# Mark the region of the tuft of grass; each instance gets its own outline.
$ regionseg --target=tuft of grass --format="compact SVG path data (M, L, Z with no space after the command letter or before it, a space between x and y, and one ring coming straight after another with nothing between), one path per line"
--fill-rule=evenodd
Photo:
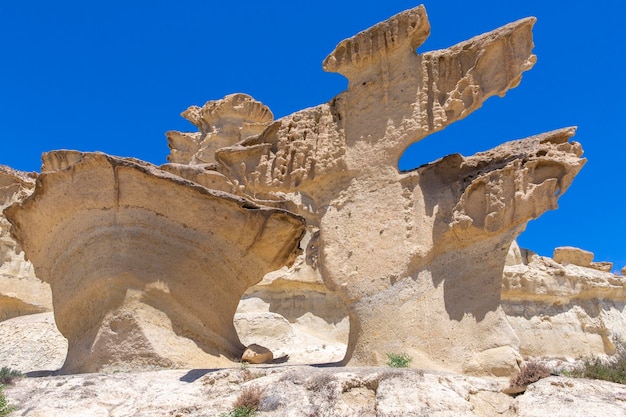
M543 364L534 361L530 361L525 364L521 367L520 371L511 377L510 382L511 387L525 387L530 384L534 383L543 378L545 378L551 375L551 370Z
M228 413L224 413L220 414L220 417L253 417L257 415L257 410L247 407L244 406L240 407L236 407Z
M569 373L574 377L604 380L622 384L626 384L626 342L617 338L613 340L616 348L616 353L610 358L605 360L598 358L586 359L581 365Z
M16 409L14 406L9 405L9 404L4 394L3 389L4 391L4 386L0 384L0 416L6 416Z
M235 407L235 408L231 410L227 413L224 413L220 414L220 417L253 417L257 415L257 411L253 408L245 407Z
M260 387L253 385L254 386L245 387L239 395L233 405L233 410L227 413L220 414L220 417L251 417L256 416L263 396L263 391Z
M405 353L398 354L392 353L386 353L388 360L386 363L387 366L394 368L408 368L413 359Z
M22 377L23 375L20 371L12 369L8 367L4 367L0 368L0 384L3 385L12 385L14 381L14 379Z

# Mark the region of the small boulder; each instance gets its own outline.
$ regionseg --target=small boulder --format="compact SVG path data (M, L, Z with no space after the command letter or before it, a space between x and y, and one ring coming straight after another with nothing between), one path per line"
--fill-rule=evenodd
M600 262L591 262L590 264L590 268L604 272L611 272L613 267L613 263L611 262L607 262L604 261Z
M256 344L252 344L247 347L242 356L242 361L254 364L263 364L272 363L273 359L273 353L267 348Z
M571 264L580 266L585 267L590 267L594 256L592 252L573 247L566 246L564 247L559 247L554 249L553 259L557 262L563 265Z

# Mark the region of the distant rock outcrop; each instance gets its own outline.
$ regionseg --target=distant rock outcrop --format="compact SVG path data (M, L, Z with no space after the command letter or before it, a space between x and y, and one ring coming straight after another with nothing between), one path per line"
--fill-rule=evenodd
M24 259L24 255L19 245L10 234L10 224L2 213L3 209L14 203L22 200L29 196L33 191L37 174L20 172L4 166L0 166L0 321L24 315L48 311L52 311L52 303L49 285L41 282L35 275L32 265Z
M594 256L592 252L577 248L571 247L559 247L554 249L553 259L557 262L564 265L571 264L591 268L605 272L611 272L614 263L608 262L593 262Z
M526 357L559 358L574 359L584 357L611 355L615 353L615 340L626 337L626 278L598 270L591 265L592 253L580 249L568 247L555 250L555 257L562 262L527 252L516 262L505 265L502 283L502 305L507 317L520 341L520 353Z

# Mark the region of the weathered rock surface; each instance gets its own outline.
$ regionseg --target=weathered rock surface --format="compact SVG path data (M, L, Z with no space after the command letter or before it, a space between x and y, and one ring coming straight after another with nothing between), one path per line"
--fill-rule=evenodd
M510 242L523 230L527 221L556 206L556 201L583 164L580 145L567 142L575 130L565 129L505 145L467 159L455 154L410 173L397 173L397 160L408 145L472 113L489 97L502 94L519 83L522 72L531 68L535 60L531 32L534 19L523 19L445 50L416 54L415 49L427 38L430 28L423 6L399 14L339 44L324 62L324 69L339 72L349 79L349 88L328 103L277 120L262 133L215 152L222 171L247 194L266 199L289 199L306 219L310 234L317 236L314 252L320 261L317 267L327 287L341 296L350 312L350 339L345 361L351 364L381 364L387 352L407 351L416 359L415 364L481 373L507 374L518 365L518 341L499 306L502 271Z
M267 107L244 94L234 94L182 113L200 130L194 133L167 132L171 162L159 168L134 160L74 152L48 153L33 196L5 211L40 278L52 285L56 322L70 344L64 372L79 372L109 369L224 365L244 351L236 331L247 335L246 344L260 343L276 353L291 354L282 341L325 340L334 345L345 341L348 315L350 322L344 365L384 364L387 353L406 353L413 357L412 366L505 376L517 368L523 354L538 351L542 334L535 318L567 304L564 324L554 319L559 332L572 323L583 330L569 333L582 340L584 354L611 353L610 336L618 333L601 316L624 322L621 294L610 292L616 277L547 272L548 277L524 271L517 281L516 268L529 267L527 252L508 250L527 222L554 208L584 163L580 145L569 141L576 128L567 128L508 143L470 157L453 154L409 172L397 172L397 161L407 146L470 114L492 95L503 96L534 63L532 35L533 18L523 19L439 52L415 53L431 31L423 6L399 14L340 43L324 62L324 69L344 74L349 80L348 89L327 103L275 120ZM363 400L390 415L397 412L363 390ZM610 265L585 260L567 261L562 263L583 263L601 275ZM587 303L594 290L612 300L610 305ZM293 262L293 266L269 274L262 285L248 290L266 273ZM296 260L297 242L306 232L305 249ZM454 412L463 414L468 405L460 402ZM411 413L425 411L417 399ZM541 298L543 284L550 288L547 298ZM505 264L512 272L502 281ZM247 289L234 320L237 303Z
M20 316L0 322L0 364L9 368L18 370L24 373L33 372L37 373L55 371L61 368L66 357L68 344L66 339L61 335L56 326L52 312L45 312Z
M559 247L555 248L553 255L553 259L557 262L564 265L571 264L580 266L585 267L589 267L594 257L593 253L582 249L566 246L568 247Z
M238 302L246 289L262 279L263 274L292 262L298 251L298 243L304 232L303 220L288 212L259 206L248 200L198 185L139 161L98 154L60 151L44 155L44 167L31 197L6 209L5 214L13 225L12 233L21 244L34 266L38 277L51 285L56 323L70 345L62 371L70 373L111 369L226 365L230 359L241 357L244 348L238 338L232 321Z
M195 133L185 133L174 131L167 132L167 139L171 152L167 159L172 163L189 164L205 164L215 162L214 155L217 149L231 145L250 136L260 134L273 120L273 115L268 107L246 95L240 93L230 95L221 100L207 102L203 107L191 106L181 114L200 130Z
M380 368L337 368L319 369L308 367L251 367L247 369L227 369L216 371L204 369L136 373L94 374L20 379L5 391L9 402L20 407L14 414L27 417L72 416L88 417L217 416L233 409L232 405L244 388L256 386L262 389L260 414L264 416L293 416L328 415L352 417L376 416L381 417L427 415L431 416L504 417L585 416L598 417L626 415L626 386L606 382L556 377L547 378L529 386L525 393L514 398L499 391L508 384L506 379L487 379L443 373L423 373L417 370L395 370Z
M288 354L290 364L309 364L338 362L345 356L349 330L348 312L339 295L327 289L322 280L317 269L306 263L304 257L300 255L290 268L286 268L267 274L261 282L247 290L239 304L235 319L235 326L243 344L258 343L271 349L278 358ZM309 241L306 236L303 240L308 246Z
M344 290L350 302L352 327L356 324L357 332L354 354L357 363L382 362L381 352L408 352L426 367L440 365L467 372L490 372L501 375L510 373L516 357L517 340L500 309L501 274L511 241L523 230L527 221L556 206L557 193L565 189L582 164L579 145L566 142L573 130L564 130L504 145L489 152L466 158L454 155L401 176L402 182L376 190L372 182L353 183L353 193L346 199L347 192L330 207L321 222L325 241L324 267L332 282ZM366 230L355 228L355 222L366 216L372 227ZM405 207L404 211L392 216L393 207ZM378 227L374 228L375 213L381 213ZM541 155L552 154L548 160ZM373 256L377 262L368 262Z
M592 268L579 266L572 262L564 265L550 258L533 255L521 259L518 263L505 266L502 283L502 305L513 328L520 341L520 352L526 357L559 358L573 359L583 357L610 355L615 354L614 338L624 338L626 334L626 278ZM575 250L569 253L580 253Z
M27 197L32 193L35 183L36 174L20 172L4 166L0 166L0 321L23 315L32 314L52 310L52 301L49 285L41 282L35 276L32 265L24 259L23 253L19 245L10 235L10 224L2 212L8 206Z

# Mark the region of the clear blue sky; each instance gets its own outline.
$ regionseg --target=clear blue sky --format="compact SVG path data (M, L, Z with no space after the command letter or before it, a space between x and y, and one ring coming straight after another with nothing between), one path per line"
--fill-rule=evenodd
M363 1L320 0L313 2L281 1L119 1L0 1L0 43L2 59L0 70L0 163L22 170L39 171L41 152L56 149L96 150L120 156L132 156L158 164L164 163L168 152L164 131L195 129L178 115L189 106L243 91L268 105L277 117L327 101L346 88L348 82L339 75L322 72L321 62L338 42L394 14L420 4L409 0ZM548 256L556 246L571 245L594 251L596 260L613 261L620 270L626 263L625 122L626 107L624 2L616 0L579 1L515 0L498 1L424 0L431 23L431 36L420 50L440 49L526 16L538 17L534 32L537 64L504 99L493 98L471 116L410 148L401 163L402 169L416 166L453 152L469 155L507 141L566 126L580 126L575 139L582 143L588 162L560 202L560 208L531 222L519 240L521 245Z

